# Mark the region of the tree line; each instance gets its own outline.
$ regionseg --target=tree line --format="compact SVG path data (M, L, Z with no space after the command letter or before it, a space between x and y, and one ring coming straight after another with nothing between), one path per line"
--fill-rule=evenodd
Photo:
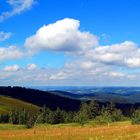
M129 113L129 115L127 114L126 116L122 111L122 110L116 108L114 104L112 102L107 104L106 106L101 106L95 101L93 100L89 102L82 102L78 111L66 111L62 110L58 107L56 110L52 110L45 106L38 111L39 112L34 112L28 111L24 109L14 109L9 111L9 113L0 115L0 123L4 123L21 124L26 125L27 128L31 128L37 123L60 124L58 123L78 123L82 126L90 120L95 120L97 123L102 124L109 123L117 121L123 121L129 119L133 120L132 121L132 124L140 124L140 109L136 109L132 108Z

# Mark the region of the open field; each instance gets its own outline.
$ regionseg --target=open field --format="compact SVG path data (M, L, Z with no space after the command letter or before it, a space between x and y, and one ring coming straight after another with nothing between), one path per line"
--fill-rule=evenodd
M13 126L9 124L5 125L0 125L0 140L140 140L140 125L131 125L130 122L119 122L117 123L113 123L109 125L103 126L94 126L94 124L90 123L91 124L87 124L83 127L82 127L77 124L69 124L51 125L39 125L32 129L27 129L23 126Z
M29 104L31 103L24 102L20 100L16 99L10 97L0 96L0 114L4 114L9 112L10 110L14 108L15 110L15 108L18 109L22 109L23 108L27 110L34 111L38 111L39 109L39 107L35 105Z

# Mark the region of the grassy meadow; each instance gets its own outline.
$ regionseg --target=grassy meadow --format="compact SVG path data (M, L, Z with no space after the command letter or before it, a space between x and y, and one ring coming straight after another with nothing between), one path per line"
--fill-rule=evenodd
M32 111L34 112L39 110L40 108L37 106L23 101L9 97L4 96L0 96L0 114L7 114L10 110L15 108L18 109L23 109L23 108L27 110Z
M72 121L78 123L70 123L69 124L68 119L73 120L75 119L71 116L75 112L69 113L64 111L59 109L59 108L55 111L48 110L47 108L42 108L42 112L38 116L37 118L32 117L32 114L37 114L41 108L37 106L20 100L16 99L10 97L0 96L0 114L4 115L8 113L12 109L16 108L17 111L14 115L14 111L13 113L10 117L12 118L12 122L13 124L10 124L11 120L6 122L1 122L0 125L0 140L140 140L140 125L133 125L131 124L132 120L130 122L130 116L129 118L125 118L119 111L110 104L110 106L101 109L101 115L96 117L98 118L96 119L89 119L88 113L89 109L94 109L91 107L96 107L96 103L95 105L93 101L89 104L83 103L80 108L79 112L76 113L75 116L78 117L78 121ZM140 110L138 110L135 115L134 119L139 123L140 111ZM23 108L30 112L31 114L26 114L22 112L18 113L17 115L18 110L23 110ZM44 123L43 120L45 117L45 121L50 119L50 122L48 122ZM111 118L115 118L120 120L115 120L115 122L112 121ZM29 124L34 124L30 126L32 127L27 127L28 125ZM113 112L112 110L112 117L110 113L112 108ZM68 122L63 121L64 117L67 121ZM96 113L100 110L96 110L98 111L92 112ZM19 123L15 121L19 119ZM126 121L121 121L121 119L124 120L128 120ZM17 125L18 124L23 124L25 125ZM16 125L13 125L15 122L16 122ZM23 121L24 120L25 118L26 122ZM55 121L53 122L51 124L51 121ZM107 125L107 122L111 122L109 123ZM57 122L57 125L53 125L56 124ZM88 121L91 120L93 121ZM31 129L26 129L29 128Z
M83 127L82 127L78 124L72 123L74 124L68 124L50 125L46 125L48 124L42 125L38 125L31 129L27 129L23 126L21 125L1 124L0 125L0 140L140 140L140 125L131 125L131 122L127 121L123 122L119 122L113 123L106 125L97 125L93 122L88 123Z

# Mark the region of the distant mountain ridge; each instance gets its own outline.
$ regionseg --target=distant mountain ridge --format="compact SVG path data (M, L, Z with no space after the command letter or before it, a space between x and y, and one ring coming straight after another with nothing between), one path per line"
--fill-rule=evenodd
M73 88L75 87L68 89L68 87L66 88L60 88L63 90L54 90L53 92L61 96L70 97L74 99L79 99L90 100L92 99L97 100L103 102L114 101L112 102L119 103L132 103L130 104L140 103L140 87L81 87L81 90L79 87ZM53 91L51 90L50 90L51 92Z

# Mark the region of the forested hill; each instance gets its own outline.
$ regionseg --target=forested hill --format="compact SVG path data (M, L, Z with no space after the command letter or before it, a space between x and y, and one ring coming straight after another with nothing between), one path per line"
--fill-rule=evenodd
M58 107L63 110L72 110L70 111L78 110L80 106L81 102L81 100L70 98L70 96L68 97L63 97L60 92L60 96L58 93L49 91L44 91L33 89L26 88L20 87L0 87L0 95L5 96L6 96L21 100L35 105L43 107L44 105L49 108L53 110L54 110ZM131 108L136 108L140 107L140 106L139 102L138 104L120 103L115 103L117 108L122 110L122 111L126 113L130 111L128 110L131 110ZM96 100L100 106L105 106L109 103L107 102L101 102L97 100Z
M35 105L41 106L45 106L44 105L50 108L51 109L57 109L55 108L60 107L61 109L68 110L78 110L81 102L80 100L76 100L60 96L53 94L49 92L32 89L30 89L19 87L0 87L0 95L2 95L18 99L31 103Z

